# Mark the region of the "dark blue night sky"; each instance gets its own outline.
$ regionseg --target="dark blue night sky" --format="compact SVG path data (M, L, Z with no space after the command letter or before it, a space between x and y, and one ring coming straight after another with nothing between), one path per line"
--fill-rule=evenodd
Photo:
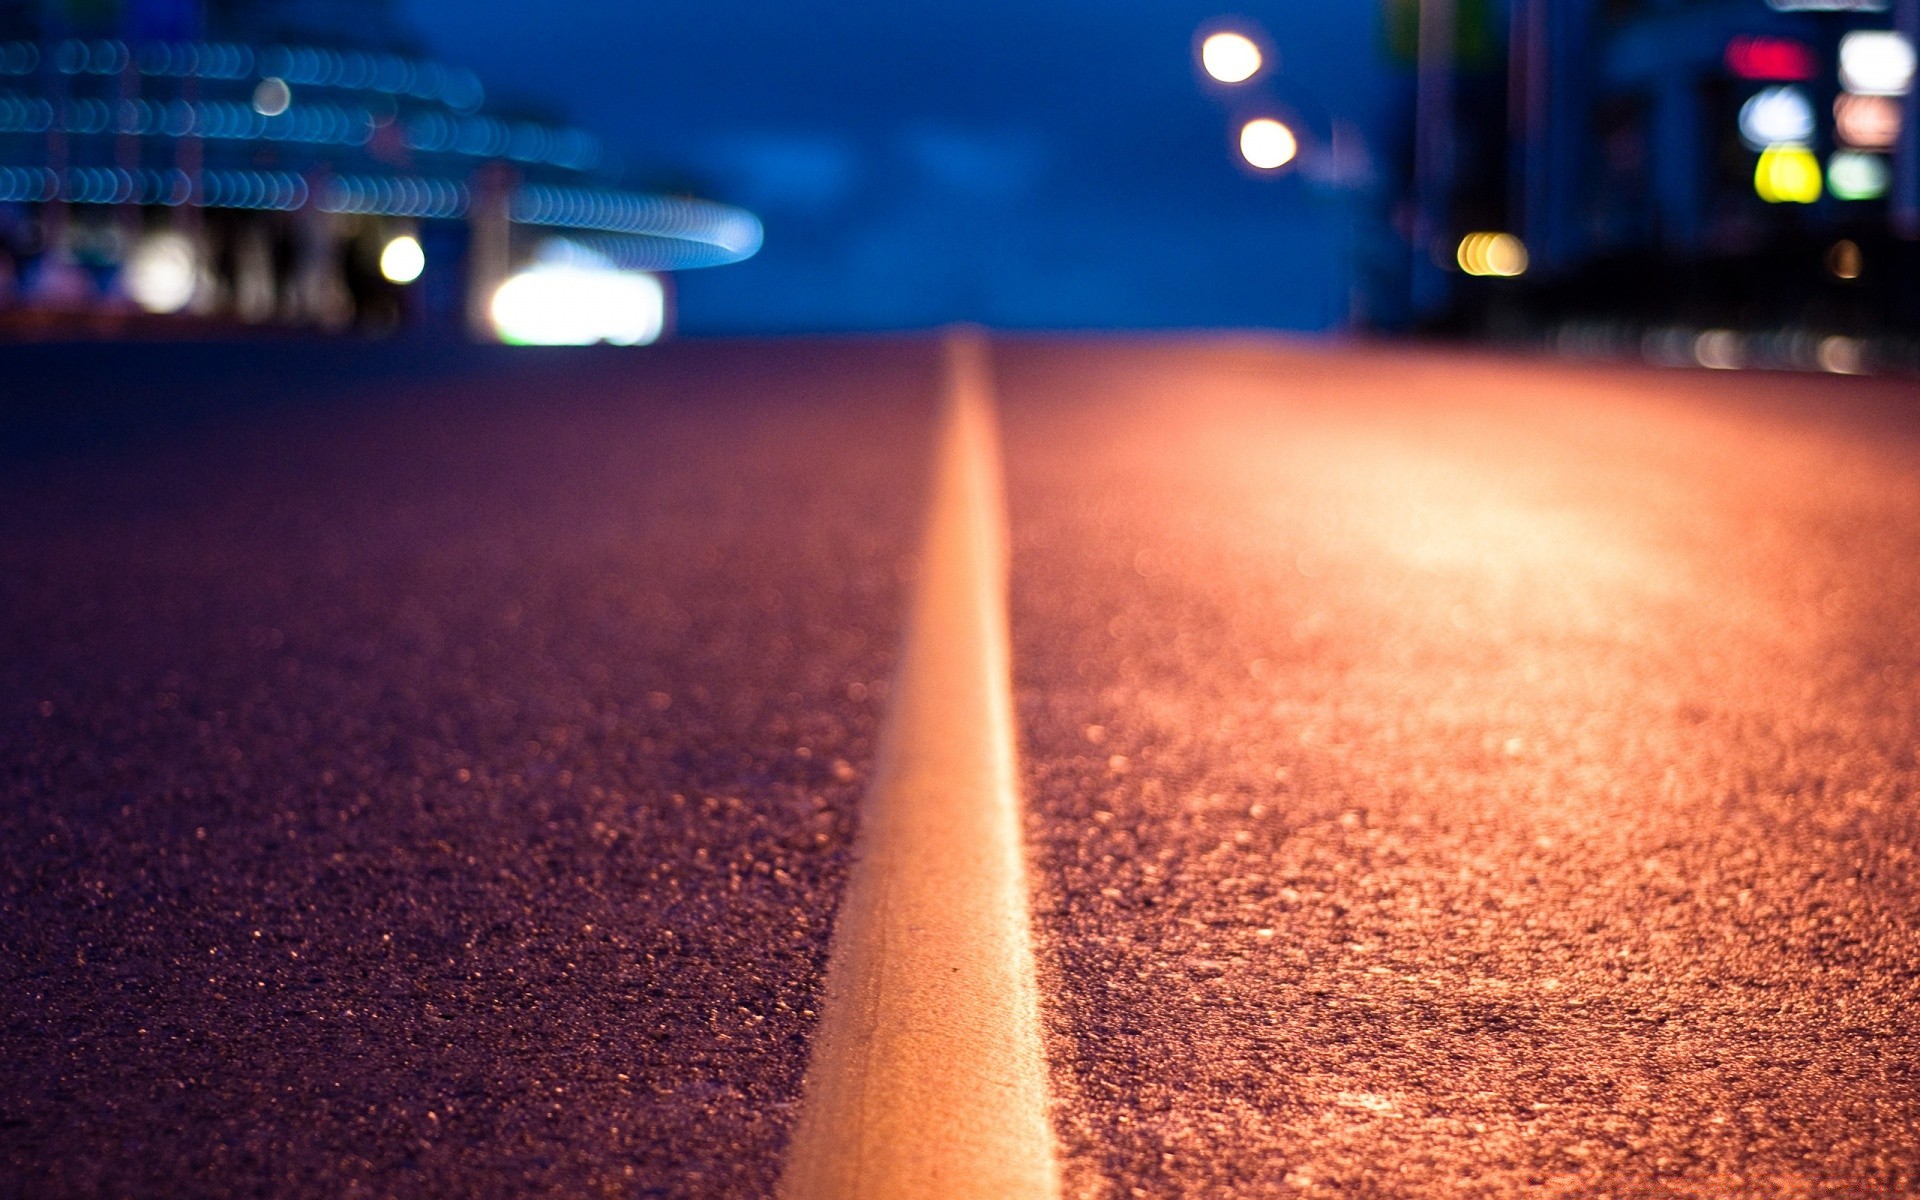
M1254 178L1233 152L1234 111L1196 81L1190 53L1195 29L1211 19L1233 14L1265 31L1281 62L1269 94L1324 128L1332 116L1351 123L1378 159L1395 76L1381 60L1377 6L1301 0L1226 12L1206 4L1041 0L915 5L869 0L782 4L773 0L558 0L404 0L404 10L435 52L478 69L497 99L548 103L604 136L644 183L686 187L754 208L768 223L767 249L750 264L681 276L682 326L691 333L912 327L965 319L1012 327L1273 326L1311 330L1336 324L1345 312L1351 246L1371 201L1304 177ZM1365 155L1348 155L1348 174L1364 176Z

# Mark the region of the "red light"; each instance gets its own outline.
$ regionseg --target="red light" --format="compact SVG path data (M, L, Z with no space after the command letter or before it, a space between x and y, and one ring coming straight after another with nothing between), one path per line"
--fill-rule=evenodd
M1783 38L1763 36L1741 36L1730 40L1725 53L1725 65L1735 75L1746 80L1799 82L1812 80L1818 72L1817 59L1812 49L1803 43Z

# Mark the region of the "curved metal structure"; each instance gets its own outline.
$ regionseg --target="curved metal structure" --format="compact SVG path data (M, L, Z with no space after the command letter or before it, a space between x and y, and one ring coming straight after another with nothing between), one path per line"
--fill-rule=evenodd
M68 38L0 43L0 202L297 211L455 221L475 215L475 191L505 179L505 216L514 223L578 234L613 261L654 271L725 265L753 256L762 242L761 223L745 210L688 198L660 196L597 185L591 173L603 157L599 139L580 129L484 113L481 82L466 69L387 53L308 46Z

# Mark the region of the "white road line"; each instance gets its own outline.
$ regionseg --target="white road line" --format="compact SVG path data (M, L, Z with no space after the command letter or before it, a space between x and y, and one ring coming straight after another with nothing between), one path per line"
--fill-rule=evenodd
M918 578L908 614L904 652L873 785L863 808L856 863L835 928L821 1018L780 1191L787 1200L915 1200L1051 1200L1058 1195L1023 866L1009 674L1005 520L986 343L976 334L952 334L947 341L949 388Z

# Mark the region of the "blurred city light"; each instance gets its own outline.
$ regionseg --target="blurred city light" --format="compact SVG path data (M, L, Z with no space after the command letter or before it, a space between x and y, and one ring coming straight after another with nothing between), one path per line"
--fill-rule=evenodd
M671 271L736 263L758 252L764 231L751 212L685 197L635 191L592 173L603 152L595 135L545 120L481 112L485 91L471 70L414 56L382 32L356 47L272 40L278 6L255 0L208 6L197 0L130 0L114 3L0 4L0 328L14 321L14 309L44 308L62 322L92 307L192 313L213 325L234 319L336 328L349 321L384 330L397 321L494 336L487 313L514 242L532 231L576 233L625 269ZM399 305L384 281L405 284L424 277L423 243L447 247L433 255L442 282ZM299 7L353 13L386 7L391 0L314 0ZM501 250L477 265L469 249ZM156 26L149 14L174 14Z
M1891 182L1891 171L1883 156L1855 151L1839 151L1830 158L1827 174L1827 187L1836 198L1845 201L1877 200L1887 194Z
M1456 258L1462 270L1471 276L1509 278L1523 275L1529 266L1528 252L1523 242L1513 234L1502 232L1474 232L1465 236L1458 246Z
M539 262L509 278L493 295L490 312L500 340L519 345L586 345L602 342L625 346L651 344L664 333L666 300L663 285L653 273L617 270L604 257L557 238L543 247Z
M1803 146L1791 145L1775 145L1767 148L1761 153L1755 170L1754 187L1761 199L1769 203L1788 203L1813 204L1822 196L1822 172L1818 161L1812 152Z
M1851 375L1867 373L1867 344L1859 339L1838 335L1823 338L1818 348L1817 357L1821 368L1830 373Z
M1252 78L1263 66L1263 55L1257 44L1243 34L1232 32L1219 32L1209 36L1204 40L1201 50L1202 65L1209 76L1222 83L1237 84Z
M1899 102L1890 96L1843 94L1836 98L1834 107L1836 136L1844 143L1855 148L1883 150L1891 148L1898 139L1902 124L1902 115Z
M1863 265L1863 257L1859 245L1850 239L1842 239L1830 248L1826 257L1826 264L1829 271L1835 278L1848 281L1859 278Z
M1751 149L1760 150L1776 145L1805 145L1813 140L1816 122L1812 101L1803 89L1789 84L1764 88L1745 102L1739 113L1739 127L1742 138Z
M1817 60L1811 48L1803 43L1789 39L1769 36L1741 36L1733 39L1726 48L1725 61L1729 71L1737 77L1754 81L1805 82L1814 79L1818 73Z
M192 243L182 234L171 232L155 232L142 237L126 264L125 285L128 296L145 311L157 314L172 314L183 310L191 300L196 286L197 260Z
M1699 366L1714 370L1737 370L1745 365L1745 340L1735 331L1723 329L1703 331L1695 339L1693 347L1694 359Z
M275 117L286 113L291 105L291 90L285 80L271 76L261 80L253 92L252 105L255 112L266 117Z
M383 249L379 263L380 272L385 279L396 284L409 284L418 279L424 271L426 260L422 246L416 238L410 235L401 235L390 240Z
M1242 128L1239 141L1241 154L1248 163L1258 169L1271 170L1285 166L1298 155L1298 141L1291 129L1280 121L1270 118L1257 118L1246 123Z
M1915 70L1915 51L1911 42L1901 33L1887 30L1862 30L1848 33L1841 39L1839 56L1841 82L1848 91L1865 95L1897 96L1905 94L1911 86Z

